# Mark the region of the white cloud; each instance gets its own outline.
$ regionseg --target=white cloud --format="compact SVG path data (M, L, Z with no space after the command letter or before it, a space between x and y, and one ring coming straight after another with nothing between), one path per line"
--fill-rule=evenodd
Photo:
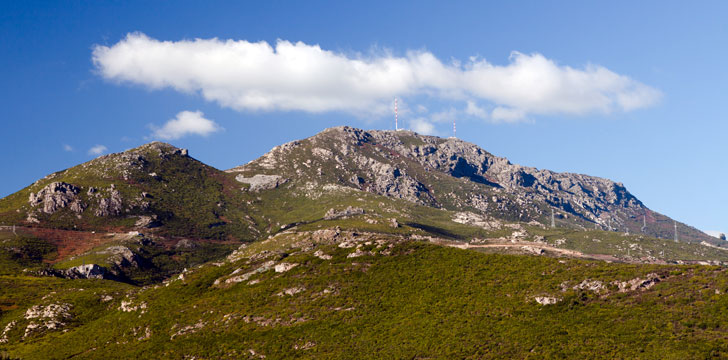
M207 136L223 129L213 121L205 118L203 113L199 111L183 111L178 113L174 119L170 119L160 128L154 129L153 136L161 139L168 140L178 139L187 135L196 135Z
M366 115L381 115L390 113L389 103L394 96L426 95L446 100L475 100L488 102L504 109L495 112L504 119L520 114L563 114L580 115L596 112L628 111L653 105L662 96L658 90L597 65L587 65L581 68L560 65L538 53L530 54L512 53L508 65L494 65L483 59L472 58L462 64L458 60L446 65L428 51L411 51L401 58L387 53L368 56L353 56L323 49L317 45L279 40L274 44L241 40L199 39L175 41L160 41L139 33L132 33L112 46L95 45L92 57L97 70L106 79L143 85L153 89L170 88L187 93L199 93L205 99L236 110L294 110L310 112L343 111Z
M465 111L466 114L471 116L483 119L487 119L488 115L486 110L478 106L474 101L469 100L468 99L467 104Z
M91 155L97 156L102 154L106 152L108 149L106 146L102 145L95 145L88 150L88 154Z
M430 119L435 122L444 123L450 123L457 119L459 114L458 110L452 107L448 109L435 113L430 116Z
M73 147L67 144L63 144L63 150L67 152L72 152L74 150Z
M435 129L434 125L430 122L423 118L416 118L412 120L411 119L410 124L411 130L421 134L432 135L436 135L439 133Z
M526 115L525 111L521 109L513 108L500 107L496 107L490 115L493 121L500 122L516 122L524 119Z

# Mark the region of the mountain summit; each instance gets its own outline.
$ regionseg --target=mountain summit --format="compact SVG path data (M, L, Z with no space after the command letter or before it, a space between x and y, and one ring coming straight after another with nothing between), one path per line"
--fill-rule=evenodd
M621 184L610 180L581 174L561 173L513 164L505 158L495 156L476 145L454 138L444 138L420 135L410 131L368 131L344 126L327 129L311 138L292 142L276 147L258 159L226 171L237 174L242 178L262 175L273 176L291 182L288 187L334 184L423 205L455 211L470 211L510 221L550 223L553 210L556 225L585 229L596 229L641 234L668 239L674 239L674 227L677 223L678 238L683 241L717 243L715 239L692 227L679 223L646 207Z

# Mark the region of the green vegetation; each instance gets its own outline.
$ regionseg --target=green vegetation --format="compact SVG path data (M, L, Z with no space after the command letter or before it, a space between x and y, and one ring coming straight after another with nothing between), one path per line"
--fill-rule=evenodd
M24 269L36 269L45 267L44 263L57 257L55 246L45 240L34 237L22 231L15 234L11 231L0 231L0 275L16 274L20 272Z
M546 221L551 208L545 203L523 203L524 198L502 191L483 178L469 179L468 164L456 173L436 171L375 142L343 142L341 133L324 132L316 139L280 146L273 153L233 172L223 172L203 164L170 145L153 143L119 154L108 155L49 176L0 201L0 225L27 223L28 213L38 218L37 228L0 229L0 359L109 358L270 358L355 359L378 358L441 359L464 358L728 358L728 277L724 267L677 264L728 260L728 251L719 248L606 231L584 231L588 220L564 216L558 220L559 228L547 228L526 220ZM28 197L56 180L79 186L78 198L88 206L78 215L67 206L49 215L29 208ZM83 264L97 264L111 271L115 280L71 280L35 275L62 271ZM262 174L286 176L276 189L257 192L234 179L239 173L247 177ZM118 212L97 217L95 211L118 190L122 205ZM407 178L422 184L383 196L365 190L373 187L406 187ZM403 131L399 140L407 147L426 145L424 139ZM601 255L618 263L577 260L563 256ZM547 256L512 255L548 247ZM390 179L377 183L370 170L379 171ZM159 223L148 228L135 223L144 219ZM466 245L477 251L435 245ZM355 147L363 160L350 155ZM406 191L422 191L419 198ZM335 215L349 209L351 215Z
M347 259L352 250L320 245L317 249L334 257L325 261L312 256L312 250L219 266L206 265L193 270L166 286L138 289L106 281L75 281L52 279L0 279L18 291L1 295L4 307L18 307L0 316L0 329L14 319L23 327L22 310L35 303L71 303L75 315L67 333L48 331L17 343L22 329L13 330L10 344L0 345L9 355L25 359L46 358L164 358L252 358L250 350L271 358L579 358L699 358L728 356L728 346L723 339L728 331L728 278L721 267L691 266L627 265L536 257L486 254L411 242L397 244L388 257L373 244L361 248L376 254ZM216 278L226 279L237 267L240 274L255 269L266 260L300 264L283 274L268 270L249 278L258 282L253 284L214 285ZM621 293L613 282L648 276L652 272L664 279L649 289ZM599 280L607 287L602 293L572 289L584 280ZM123 299L134 305L146 304L146 309L123 312L118 309ZM537 296L552 296L561 300L553 305L540 305L533 300ZM68 289L43 300L51 289ZM292 288L302 289L291 295L275 295ZM106 293L115 298L107 303L99 299Z
M583 231L562 228L546 229L530 226L527 231L536 236L543 236L549 244L563 248L576 250L584 253L612 255L626 260L651 259L662 259L670 261L706 261L711 260L728 261L728 249L720 249L707 246L654 238L640 235L629 235L622 233L595 230Z

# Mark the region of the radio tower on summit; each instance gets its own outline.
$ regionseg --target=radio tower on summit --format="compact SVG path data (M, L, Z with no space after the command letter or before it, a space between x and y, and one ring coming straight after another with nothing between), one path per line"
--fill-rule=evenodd
M397 99L395 96L394 103L395 123L395 130L398 131L398 110L397 103Z

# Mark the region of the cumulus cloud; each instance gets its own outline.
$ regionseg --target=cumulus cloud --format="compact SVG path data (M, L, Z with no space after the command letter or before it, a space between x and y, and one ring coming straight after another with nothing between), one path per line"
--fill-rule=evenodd
M435 122L442 123L450 123L455 120L460 116L459 111L453 107L451 108L431 114L430 119Z
M464 109L465 114L478 118L484 119L488 117L487 111L481 107L478 106L474 101L468 100L467 103L465 110Z
M491 113L490 117L493 121L498 122L516 122L524 119L526 115L525 111L521 109L515 108L500 107L496 107Z
M88 154L96 156L101 155L107 151L108 149L106 146L102 145L95 145L88 150Z
M366 56L345 54L323 49L317 45L279 40L274 44L241 40L201 39L174 41L160 41L139 33L132 33L112 46L96 45L93 50L92 59L99 74L109 80L138 84L154 89L170 88L187 93L198 93L205 99L236 110L292 110L310 112L341 111L370 115L390 113L389 103L394 96L425 95L448 100L489 102L497 109L493 114L503 120L511 120L531 114L557 114L578 115L632 110L647 107L658 101L662 94L658 90L601 66L591 64L578 68L562 65L539 54L512 53L507 65L495 65L483 59L472 58L465 62L443 63L428 51L411 51L400 57L387 53Z
M168 140L173 140L181 138L188 135L195 135L206 136L223 129L213 121L205 118L203 113L199 111L182 111L177 114L175 118L169 120L160 128L154 128L153 137Z
M73 147L67 144L63 144L63 150L67 152L72 152L74 150Z
M411 130L421 134L430 135L437 135L438 133L435 128L433 124L424 118L416 118L410 121Z

